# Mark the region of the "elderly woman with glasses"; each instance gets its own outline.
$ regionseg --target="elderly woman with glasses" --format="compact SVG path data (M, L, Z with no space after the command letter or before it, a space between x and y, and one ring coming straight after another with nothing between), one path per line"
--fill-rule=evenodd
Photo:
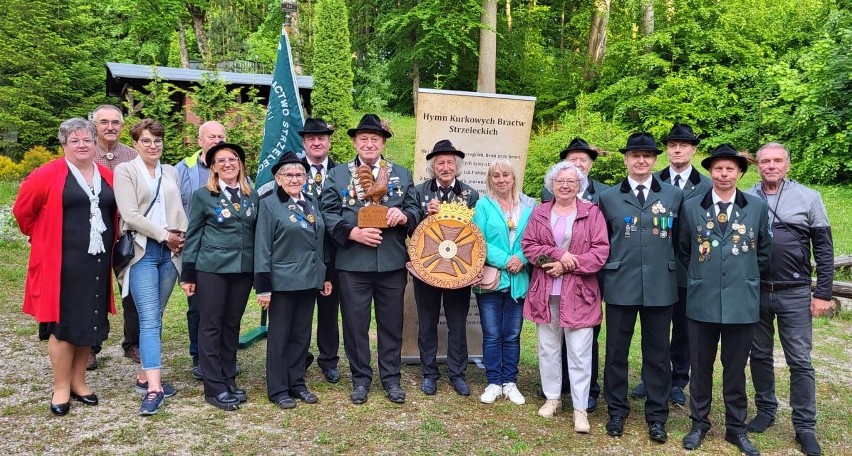
M590 430L586 412L591 378L593 327L602 321L601 295L596 274L603 266L609 253L606 224L603 215L595 205L579 197L589 183L585 174L571 162L560 162L551 168L545 178L545 183L555 199L534 208L521 243L524 255L534 264L529 292L524 305L524 317L537 324L540 374L546 401L537 413L544 417L553 417L561 407L562 361L560 353L563 337L567 351L567 357L576 432L587 434Z
M269 400L282 409L295 408L297 400L310 404L318 402L318 397L307 389L304 377L313 316L313 308L317 295L328 296L333 288L325 265L324 248L325 224L316 200L304 192L309 165L291 152L286 152L271 169L277 184L276 191L261 200L255 242L255 286L259 304L269 312L266 376Z
M188 296L196 295L200 319L198 343L200 365L203 373L205 400L212 405L226 411L236 410L247 398L247 393L236 385L236 362L240 325L253 282L254 235L258 209L258 195L250 186L244 164L246 152L238 145L221 142L206 151L205 160L211 167L206 185L193 193L181 275L181 287Z
M164 127L152 119L143 119L131 129L130 134L139 156L131 161L118 165L115 172L116 199L121 218L121 230L134 232L134 256L127 268L119 273L123 295L131 294L137 307L140 327L140 348L142 371L137 375L135 389L143 398L139 411L140 415L154 415L162 405L165 397L173 396L177 391L170 385L161 381L161 337L163 312L173 289L181 267L180 254L184 245L184 234L187 228L187 219L181 203L177 171L171 166L159 162L163 152Z
M94 163L96 130L92 122L74 117L60 124L58 137L64 151L64 157L50 162L34 170L21 184L13 209L13 213L23 234L28 235L31 247L24 299L23 311L33 316L39 324L39 338L47 341L47 349L53 372L53 393L49 411L56 415L66 415L70 409L70 398L90 406L98 405L98 398L86 384L85 373L91 346L99 345L107 338L109 330L107 312L114 313L111 273L111 255L116 233L117 214L112 186L113 176L110 170Z

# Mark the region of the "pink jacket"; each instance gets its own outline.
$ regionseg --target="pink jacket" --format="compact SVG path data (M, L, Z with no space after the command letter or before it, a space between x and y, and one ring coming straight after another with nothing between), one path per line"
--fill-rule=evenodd
M559 321L560 326L575 329L593 327L602 321L601 294L596 274L603 266L609 254L609 246L607 228L604 217L599 209L593 204L577 198L577 215L573 225L568 252L578 256L580 266L573 271L563 275L560 304ZM532 265L540 255L546 255L559 260L566 251L557 246L553 237L550 222L551 211L555 202L551 201L535 207L531 215L522 240L522 250ZM550 293L553 279L540 267L534 265L527 298L524 303L523 316L534 323L549 323L551 319L549 303Z

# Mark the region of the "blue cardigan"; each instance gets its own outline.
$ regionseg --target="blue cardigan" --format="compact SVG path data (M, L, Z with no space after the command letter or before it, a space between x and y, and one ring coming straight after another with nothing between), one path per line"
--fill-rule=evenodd
M509 242L509 231L506 219L497 201L488 195L478 200L475 209L473 220L482 232L486 242L486 264L498 268L501 276L498 290L510 289L511 295L514 300L526 297L530 278L527 267L515 274L511 274L505 269L512 255L516 255L525 266L529 264L521 249L521 240L533 208L535 204L534 200L522 194L520 198L520 215L514 241L510 247ZM479 289L474 287L474 293L480 293Z

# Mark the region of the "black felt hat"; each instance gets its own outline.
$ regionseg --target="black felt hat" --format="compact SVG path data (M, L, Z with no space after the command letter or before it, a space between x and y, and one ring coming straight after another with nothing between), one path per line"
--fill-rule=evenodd
M693 145L697 145L700 143L700 139L695 135L691 127L685 124L674 124L668 135L663 140L664 143L675 140L687 142Z
M579 137L575 137L569 144L567 147L560 152L560 159L564 160L569 153L573 151L578 151L587 153L594 162L598 156L598 152L589 145L586 141Z
M721 158L732 159L738 162L740 169L744 174L748 168L748 162L747 158L739 154L732 145L725 143L717 147L710 156L705 158L701 161L701 165L707 170L709 171L714 160Z
M306 162L301 159L292 151L288 151L280 157L278 161L271 167L271 171L274 176L279 169L283 166L287 164L298 164L304 167L306 173L310 172L309 171L309 166Z
M430 160L432 158L436 155L441 154L452 154L458 156L463 159L465 158L465 154L463 151L456 149L450 141L445 139L446 140L441 140L436 143L431 152L426 155L426 160Z
M620 149L621 154L630 151L651 151L658 155L663 151L658 148L654 136L647 132L642 131L631 134L629 137L625 148Z
M334 129L330 128L324 119L320 118L307 118L304 126L302 130L298 131L298 134L303 137L306 134L321 134L330 135L334 133Z
M205 161L208 166L212 166L214 157L217 152L223 149L229 149L234 151L238 155L241 162L245 163L245 153L242 147L236 144L231 143L227 143L222 141L208 150L205 155Z
M354 138L358 131L371 131L376 132L382 135L386 138L390 138L393 134L384 128L379 117L375 114L365 114L362 118L357 126L348 130L347 132L349 136Z

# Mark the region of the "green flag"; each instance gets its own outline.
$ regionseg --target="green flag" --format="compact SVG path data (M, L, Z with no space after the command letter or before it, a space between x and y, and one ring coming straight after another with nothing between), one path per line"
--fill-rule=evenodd
M269 96L269 101L263 138L255 184L258 194L262 196L272 191L275 183L270 169L286 151L293 151L302 158L305 154L302 141L297 132L304 127L304 118L298 91L290 47L286 29L282 28Z

